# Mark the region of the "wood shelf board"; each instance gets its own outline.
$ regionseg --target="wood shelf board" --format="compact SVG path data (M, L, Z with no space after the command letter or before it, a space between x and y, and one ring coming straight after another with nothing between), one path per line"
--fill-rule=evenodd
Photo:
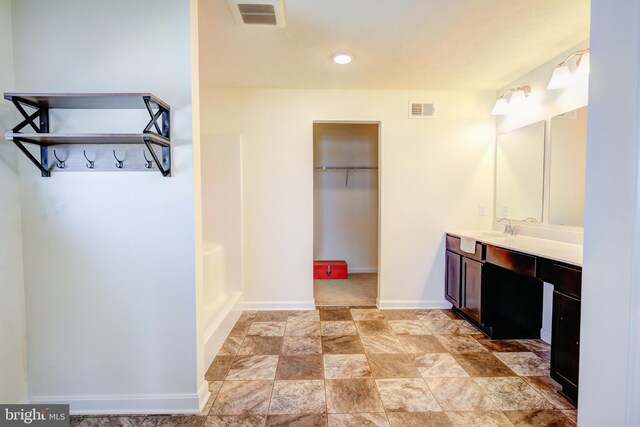
M146 139L153 144L169 147L171 142L165 137L153 133L137 134L62 134L40 133L15 133L10 131L5 133L5 139L10 140L18 139L24 142L45 146L67 144L143 144Z
M144 101L145 97L154 103L170 111L169 105L156 96L150 93L4 93L4 98L10 101L15 100L32 106L41 107L46 107L52 109L146 109Z

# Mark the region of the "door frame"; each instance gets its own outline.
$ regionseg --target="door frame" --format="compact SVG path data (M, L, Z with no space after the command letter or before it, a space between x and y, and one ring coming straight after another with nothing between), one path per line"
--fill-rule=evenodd
M312 149L313 147L313 126L316 124L374 124L378 126L378 132L377 141L378 145L377 166L378 177L377 194L378 198L377 215L378 215L377 222L377 285L376 306L379 308L381 292L381 281L382 259L381 255L382 231L382 196L383 192L382 179L382 127L382 121L378 120L314 120L312 123ZM312 224L315 224L315 211L312 205ZM314 164L314 159L312 154L311 159L311 167L313 171ZM311 261L308 265L313 265L314 258L312 250L311 257ZM315 180L315 176L312 182L312 195L313 193L313 187ZM312 291L314 282L312 279ZM315 243L315 232L313 239ZM312 196L312 204L314 198ZM315 295L314 297L314 305L315 303Z

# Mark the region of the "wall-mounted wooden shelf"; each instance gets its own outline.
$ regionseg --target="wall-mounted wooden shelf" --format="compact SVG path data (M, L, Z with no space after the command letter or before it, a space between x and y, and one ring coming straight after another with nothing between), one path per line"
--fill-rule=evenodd
M5 139L14 143L41 172L44 177L51 177L51 170L62 171L95 170L158 170L165 176L170 176L171 170L170 119L170 106L152 93L91 93L69 94L27 93L5 93L4 97L14 105L24 119L10 131L5 132ZM49 109L147 109L150 120L140 133L114 133L74 134L50 133ZM95 161L89 161L86 154L87 145L109 145L117 161L115 169L102 167L95 168ZM116 158L116 150L129 145L144 145L153 159L147 159L145 150L139 153L140 164L134 165ZM81 161L60 162L54 149L57 162L49 162L49 148L57 148L62 151L67 159L74 156L80 159L80 150L89 163ZM40 147L40 160L39 162L22 143L34 144ZM20 131L28 125L36 132L26 133ZM159 146L160 156L153 148ZM36 111L30 113L24 108L30 108Z

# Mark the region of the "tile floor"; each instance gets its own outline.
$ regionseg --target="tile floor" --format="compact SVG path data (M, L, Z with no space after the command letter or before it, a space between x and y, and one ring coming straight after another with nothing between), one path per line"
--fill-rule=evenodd
M72 424L86 427L110 425L151 427L156 426L310 426L567 426L576 424L576 409L556 391L558 386L549 376L549 346L539 340L490 340L450 310L380 310L373 308L322 308L316 311L244 312L206 373L212 395L201 416L73 417Z

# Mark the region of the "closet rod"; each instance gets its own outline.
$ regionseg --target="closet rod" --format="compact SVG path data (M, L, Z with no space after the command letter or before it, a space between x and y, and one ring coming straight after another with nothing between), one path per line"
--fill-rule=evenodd
M339 167L325 166L317 166L313 168L316 170L375 170L379 169L377 167L369 166L343 166Z

